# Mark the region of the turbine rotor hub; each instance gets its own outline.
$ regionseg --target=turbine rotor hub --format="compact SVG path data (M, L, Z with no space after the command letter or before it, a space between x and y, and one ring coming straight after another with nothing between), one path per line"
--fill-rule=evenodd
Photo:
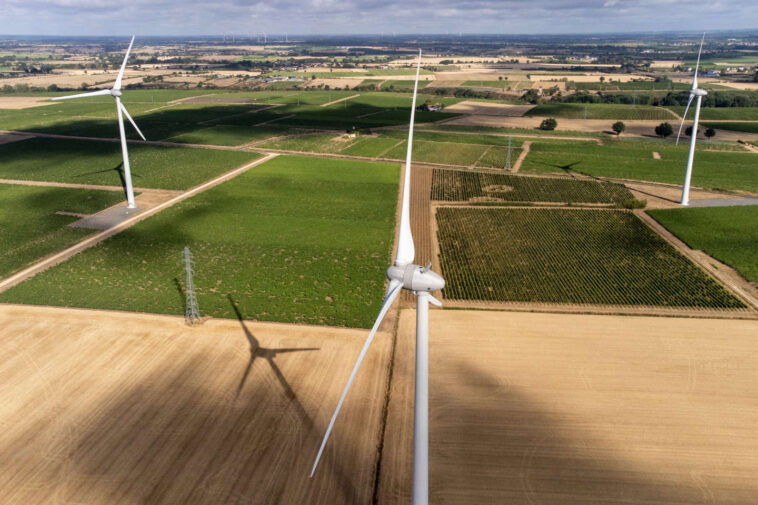
M696 96L701 96L699 97L705 96L708 94L706 90L698 88L696 88L696 89L692 91L692 94Z
M445 285L445 280L438 274L422 266L413 264L395 265L391 266L387 269L386 274L388 279L402 282L403 288L412 291L417 291L429 292L443 289Z
M122 96L122 94L120 90L114 89L112 89L111 88L110 93L113 97L118 97Z

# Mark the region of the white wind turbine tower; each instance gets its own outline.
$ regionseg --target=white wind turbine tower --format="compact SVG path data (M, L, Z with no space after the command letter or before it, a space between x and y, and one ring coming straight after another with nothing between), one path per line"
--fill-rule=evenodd
M412 104L407 154L405 168L400 228L395 263L385 271L390 283L378 316L361 351L329 424L312 469L310 476L313 476L342 405L377 330L390 307L402 289L410 290L417 298L415 387L414 432L413 505L424 505L428 503L428 303L442 306L429 292L443 289L445 282L443 278L430 270L431 263L426 267L413 264L415 251L410 224L409 206L411 173L411 161L414 119L421 58L420 50Z
M92 92L53 98L53 100L63 100L84 97L106 95L110 95L114 97L116 105L119 123L119 129L123 160L124 178L126 187L127 205L127 209L135 209L134 195L131 176L123 118L123 115L125 115L142 139L146 140L120 99L121 95L121 85L123 76L127 62L134 40L133 35L113 88L100 90Z
M689 204L689 193L696 143L697 132L701 103L702 97L707 95L707 91L698 88L697 81L697 77L704 38L703 34L697 60L696 68L694 73L692 86L690 92L690 96L685 110L682 119L676 142L677 146L688 110L694 98L696 98L696 104L690 145L681 202L680 203L685 206Z

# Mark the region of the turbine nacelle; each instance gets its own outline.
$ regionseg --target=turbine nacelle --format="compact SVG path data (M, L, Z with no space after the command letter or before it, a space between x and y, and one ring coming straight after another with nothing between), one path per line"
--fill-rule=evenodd
M445 280L438 274L430 270L428 266L424 267L413 264L395 265L389 267L386 272L387 277L390 281L394 281L402 283L402 288L408 290L415 292L427 292L441 290L445 287Z
M116 97L120 97L122 96L122 92L118 89L109 89L111 96Z
M697 88L690 90L690 94L694 96L701 96L699 97L705 96L708 94L706 90L698 88Z

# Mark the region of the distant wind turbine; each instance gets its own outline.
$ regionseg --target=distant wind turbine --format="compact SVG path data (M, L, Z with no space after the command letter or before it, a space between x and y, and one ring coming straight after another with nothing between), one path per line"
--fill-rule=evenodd
M699 117L702 97L707 95L707 91L698 88L697 79L699 65L705 34L703 34L699 51L691 89L690 90L690 96L685 110L682 119L676 142L677 146L679 140L688 110L694 98L697 98L696 102L694 120L692 127L691 139L681 201L681 205L685 206L689 204L689 193L692 170L696 145L696 141Z
M354 366L346 386L331 419L320 447L310 475L313 476L338 415L348 392L371 343L384 317L402 289L410 290L417 298L416 333L415 392L414 407L414 438L413 505L426 505L428 501L428 334L428 304L441 305L429 292L444 289L445 282L443 278L430 270L431 264L423 267L412 263L415 257L415 249L411 230L409 210L410 204L411 160L415 109L421 60L421 51L419 51L411 114L405 171L399 235L395 261L385 272L390 283L378 316Z
M78 94L53 98L53 100L61 100L104 95L111 95L115 98L119 124L119 128L123 160L123 169L128 209L135 209L134 195L125 134L123 115L125 115L142 139L146 140L134 121L121 101L121 85L123 76L127 62L134 40L133 35L113 88Z

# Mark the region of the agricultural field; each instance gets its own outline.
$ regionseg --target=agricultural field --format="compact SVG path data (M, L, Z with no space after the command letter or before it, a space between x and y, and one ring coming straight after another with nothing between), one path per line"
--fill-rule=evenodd
M550 117L572 119L584 119L586 109L586 119L631 120L675 120L676 116L666 108L640 105L636 106L628 105L606 104L553 103L547 103L538 105L526 112L525 116Z
M263 141L281 135L296 133L297 130L284 126L278 126L272 124L264 126L266 128L252 128L248 126L234 125L216 125L192 131L168 138L167 141L181 143L211 145L226 146L236 146L258 141Z
M562 303L643 306L688 307L725 309L744 308L743 304L651 230L633 214L625 211L598 210L461 208L443 207L437 210L440 261L446 282L445 298L456 300Z
M758 134L758 121L754 122L709 122L701 124L703 128L711 128L725 130Z
M755 247L758 242L758 206L732 206L727 207L693 208L655 210L647 211L653 218L694 249L702 250L717 259L735 268L750 282L758 282L758 252Z
M399 165L287 156L280 156L235 178L176 205L69 259L0 295L0 301L173 314L184 314L183 271L180 260L183 246L190 245L196 265L195 288L202 313L216 317L235 317L226 295L234 296L246 319L370 328L381 301L384 288L384 274L393 240L399 173Z
M418 127L417 131L426 131L460 133L480 133L485 135L491 133L504 135L513 134L518 134L522 137L525 136L543 139L551 137L585 137L589 140L597 138L607 138L607 135L599 132L583 131L545 130L536 130L532 128L501 127L477 125L449 124L435 124L422 125Z
M701 107L700 120L733 120L758 121L758 107ZM666 107L680 116L684 113L685 107L681 106ZM692 118L694 114L693 110L688 111L688 118Z
M411 92L413 91L415 80L388 80L381 83L381 89L386 89L407 90ZM423 89L431 83L431 81L422 81L420 80L418 84L419 89Z
M548 178L492 173L481 173L468 171L435 169L433 173L431 199L438 201L451 201L488 204L495 204L503 202L535 202L613 204L621 206L633 200L633 195L621 184L571 179Z
M675 147L672 142L652 141L618 140L601 145L569 142L556 143L533 142L530 151L521 167L521 171L536 173L566 173L572 171L593 176L651 181L675 184L682 184L689 145L685 142ZM711 151L714 146L699 142L691 184L696 187L719 189L743 190L758 192L758 155L747 152L727 152ZM652 152L658 152L662 158L654 159Z
M669 81L659 81L643 80L645 81L609 82L573 82L569 83L570 87L578 90L591 91L620 91L629 90L652 91L686 90L690 89L691 85L686 83L681 83Z
M504 89L508 87L512 86L516 83L514 81L502 80L470 80L462 83L461 86L466 87L491 87Z
M5 277L27 266L36 260L46 255L69 246L94 232L86 229L67 226L80 219L80 215L92 214L123 201L124 197L123 192L6 184L0 184L0 274L0 278Z
M448 133L434 133L421 131L414 134L414 160L430 163L503 168L507 154L508 137L494 136ZM303 152L341 154L404 160L407 149L406 132L401 130L393 131L389 130L377 135L363 135L353 138L333 133L297 136L261 144L261 148ZM521 150L522 138L511 139L511 158L514 163Z
M0 178L118 186L122 185L121 176L122 156L119 143L111 142L88 141L72 139L31 138L21 141L0 145ZM260 157L258 153L158 146L132 143L129 147L130 162L134 186L164 189L187 189L224 172Z

